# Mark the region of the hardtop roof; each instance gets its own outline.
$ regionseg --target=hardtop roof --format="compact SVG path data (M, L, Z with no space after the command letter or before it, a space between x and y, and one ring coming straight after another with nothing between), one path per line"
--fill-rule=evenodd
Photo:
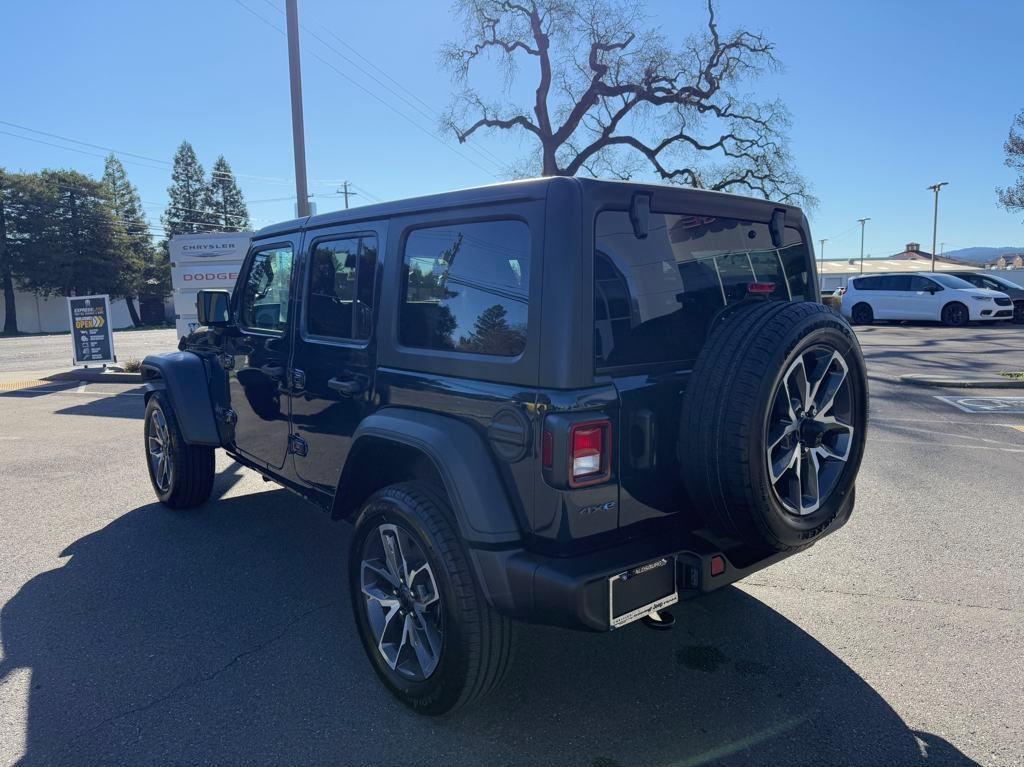
M379 203L289 220L261 228L252 237L257 239L304 229L309 229L448 208L489 204L506 201L540 200L544 198L552 184L576 184L581 190L622 187L654 193L661 191L684 192L690 195L705 195L720 200L732 198L747 205L754 203L789 209L802 216L802 211L796 206L725 192L696 189L667 184L557 176L503 182L434 194Z

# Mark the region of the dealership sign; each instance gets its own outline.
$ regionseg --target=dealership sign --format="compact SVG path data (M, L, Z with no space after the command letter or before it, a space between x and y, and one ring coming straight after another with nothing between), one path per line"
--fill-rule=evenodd
M250 232L176 235L169 242L169 249L177 331L179 336L187 335L198 328L196 313L196 292L202 288L233 289L246 254L251 236Z
M76 296L67 298L73 350L73 364L80 365L112 363L116 361L113 344L109 300L108 295L94 295L92 296Z

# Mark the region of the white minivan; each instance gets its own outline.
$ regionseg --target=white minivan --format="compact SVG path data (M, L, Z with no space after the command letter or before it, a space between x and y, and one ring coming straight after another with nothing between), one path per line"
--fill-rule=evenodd
M891 274L862 276L848 280L846 293L842 297L841 313L855 324L869 324L875 320L903 320L940 321L949 326L962 326L971 321L1008 320L1013 317L1013 303L1006 294L994 290L977 288L961 278L941 273L923 274Z

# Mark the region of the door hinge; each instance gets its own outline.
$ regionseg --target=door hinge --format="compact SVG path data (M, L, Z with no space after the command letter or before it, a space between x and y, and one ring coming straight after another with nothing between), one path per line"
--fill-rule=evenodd
M223 422L227 424L232 425L237 422L237 414L232 408L225 408L220 411L220 416Z
M291 374L291 387L294 391L299 392L303 391L305 389L306 381L306 377L304 371L297 369L292 369Z
M308 453L308 444L302 437L297 434L291 434L289 437L289 452L299 456L306 456Z
M234 356L227 353L218 354L218 360L223 370L229 371L234 369Z

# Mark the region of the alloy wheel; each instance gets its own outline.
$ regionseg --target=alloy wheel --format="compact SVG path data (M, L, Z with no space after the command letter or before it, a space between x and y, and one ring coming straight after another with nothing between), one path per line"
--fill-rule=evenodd
M379 653L393 671L412 681L424 681L435 671L440 660L443 642L442 603L436 579L421 546L409 532L400 526L388 523L379 525L365 540L360 571L361 587L367 619Z
M164 415L158 407L152 411L148 426L147 445L152 476L159 492L167 492L170 486L172 468L171 445L167 423Z
M853 400L847 363L839 352L827 347L817 346L804 351L793 362L782 377L774 396L766 428L766 458L770 481L779 501L788 512L802 517L818 510L835 488L849 458L853 441Z

